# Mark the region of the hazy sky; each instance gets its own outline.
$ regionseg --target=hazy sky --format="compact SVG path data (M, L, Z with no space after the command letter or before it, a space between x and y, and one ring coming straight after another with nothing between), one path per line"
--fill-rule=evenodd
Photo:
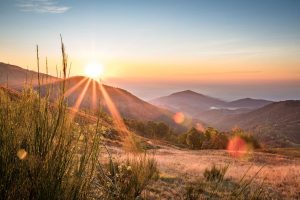
M62 34L72 66L72 75L84 75L84 67L91 62L96 62L104 66L104 72L103 79L108 83L128 90L145 99L149 99L183 89L190 89L210 95L226 99L233 99L244 97L264 98L277 100L290 99L300 99L300 0L251 0L247 1L239 0L209 0L205 1L197 0L137 0L133 1L125 0L96 0L90 1L60 0L0 0L0 62L6 62L35 70L35 44L40 46L40 56L43 61L47 55L51 67L49 72L55 76L55 66L60 64L60 53L59 34Z

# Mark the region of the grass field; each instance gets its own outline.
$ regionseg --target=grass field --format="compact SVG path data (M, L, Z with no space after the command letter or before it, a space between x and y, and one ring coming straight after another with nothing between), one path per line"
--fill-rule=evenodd
M232 157L224 150L200 150L196 151L179 149L172 147L160 145L158 149L153 152L154 157L158 163L158 167L160 171L160 179L149 187L147 195L149 199L184 199L183 194L184 194L186 185L190 182L201 182L206 188L203 174L205 170L213 165L220 166L228 166L228 170L225 176L225 182L214 197L221 200L234 186L239 184L241 178L245 175L245 180L253 180L251 184L251 189L259 188L263 188L263 195L260 199L300 199L300 161L299 157L292 157L294 154L289 155L290 149L285 152L286 155L262 152L252 152L242 158L237 159ZM114 148L114 155L124 157L124 152ZM211 188L207 188L207 193L211 192ZM298 149L294 149L292 152L298 151ZM284 152L283 148L280 152Z

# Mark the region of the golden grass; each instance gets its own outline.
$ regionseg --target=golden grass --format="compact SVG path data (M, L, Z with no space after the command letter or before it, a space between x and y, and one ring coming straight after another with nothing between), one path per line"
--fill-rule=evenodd
M182 193L182 189L188 182L199 179L204 179L203 174L205 169L209 168L214 164L218 166L224 166L229 165L228 171L225 175L225 179L238 183L242 177L246 174L245 179L248 180L255 176L253 182L253 187L257 187L262 186L266 196L271 199L300 199L300 159L287 157L282 155L259 152L251 152L246 157L239 159L233 158L224 150L200 150L196 151L188 150L183 150L165 146L159 146L162 147L154 152L154 158L156 159L160 173L160 180L148 188L148 193L149 199L153 198L166 199L179 199L180 193ZM122 150L114 149L114 155L118 155L118 157L126 157ZM256 176L256 174L261 168L261 170Z

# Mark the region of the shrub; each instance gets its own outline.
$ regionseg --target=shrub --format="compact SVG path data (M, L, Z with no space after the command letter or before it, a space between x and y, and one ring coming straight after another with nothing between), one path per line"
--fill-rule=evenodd
M141 197L142 193L151 182L157 180L159 174L156 161L154 159L145 155L136 158L128 159L120 163L114 163L111 159L108 165L99 165L97 176L95 180L97 186L96 193L99 194L102 199L121 199L126 200L135 199Z
M85 127L77 126L75 122L70 121L63 102L57 106L59 107L51 106L47 100L39 97L36 93L29 89L24 91L19 99L12 101L7 94L2 91L0 95L0 191L0 195L2 199L68 199L85 198L89 190L89 186L94 172L93 167L98 155L98 148L100 138L96 131Z
M255 137L255 136L251 134L246 132L243 130L239 128L236 128L232 130L231 133L232 136L238 136L242 139L248 144L246 145L248 145L252 146L250 147L255 149L260 148L260 145L258 141Z
M189 183L186 187L185 185L185 190L183 195L183 199L186 200L196 200L200 199L201 194L204 192L204 191L201 186L196 183Z
M206 181L210 181L219 182L223 181L226 171L227 173L228 166L222 167L218 167L215 165L214 165L209 169L205 169L204 173L203 174L206 180Z
M61 87L60 95L55 103L49 103L49 89L45 98L41 98L40 87L40 74L38 74L38 94L29 88L23 90L22 94L12 98L7 90L0 90L0 181L0 199L86 199L90 191L90 186L93 179L95 165L99 155L100 134L98 134L98 127L80 126L73 121L68 112L65 100L63 96L65 85L64 80ZM62 42L63 70L63 77L65 81L66 76L67 60ZM39 66L38 49L37 51L38 66Z
M193 127L192 129L187 132L186 142L189 147L193 149L200 149L202 147L202 143L203 143L205 139L205 135L201 132L197 131L197 129Z

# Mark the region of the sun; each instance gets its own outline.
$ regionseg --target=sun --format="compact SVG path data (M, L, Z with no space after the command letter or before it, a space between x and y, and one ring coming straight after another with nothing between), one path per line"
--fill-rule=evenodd
M103 74L103 66L101 64L93 62L94 63L89 63L89 64L85 66L85 72L86 76L90 77L88 78L96 79L94 80L100 79Z

